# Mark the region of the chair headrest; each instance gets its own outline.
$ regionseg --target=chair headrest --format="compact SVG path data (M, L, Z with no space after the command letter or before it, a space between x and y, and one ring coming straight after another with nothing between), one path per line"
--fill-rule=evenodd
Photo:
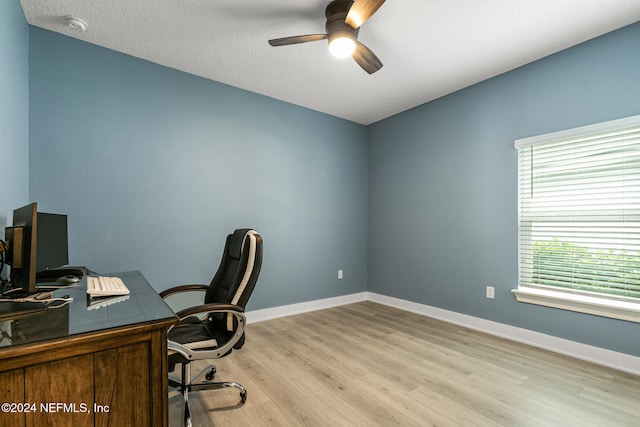
M255 234L256 231L249 229L236 229L230 237L229 248L229 256L235 259L240 259L247 234Z

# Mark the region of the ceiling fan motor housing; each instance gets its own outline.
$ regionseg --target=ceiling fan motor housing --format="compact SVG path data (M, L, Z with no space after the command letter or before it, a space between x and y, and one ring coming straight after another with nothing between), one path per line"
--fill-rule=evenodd
M355 29L346 23L345 19L353 3L351 0L337 0L330 3L327 7L325 12L327 19L325 26L329 44L335 39L343 37L356 41L359 29Z

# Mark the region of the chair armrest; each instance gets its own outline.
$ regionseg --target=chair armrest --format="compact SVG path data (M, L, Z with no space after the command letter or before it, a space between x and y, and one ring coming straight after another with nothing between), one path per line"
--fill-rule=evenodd
M165 298L169 296L184 292L188 292L199 291L205 292L209 289L209 285L199 284L187 284L185 285L181 285L170 288L163 291L159 294L161 298Z
M201 284L187 284L173 287L165 290L159 293L160 296L165 302L174 312L178 312L183 309L204 303L206 291L209 289L209 286Z
M236 305L230 304L210 303L187 308L176 313L180 321L186 318L197 314L221 312L234 313L244 313L242 307Z

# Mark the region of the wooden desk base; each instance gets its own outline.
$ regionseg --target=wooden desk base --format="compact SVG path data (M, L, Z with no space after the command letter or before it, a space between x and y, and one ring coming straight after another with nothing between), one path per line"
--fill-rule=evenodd
M150 324L141 324L5 349L0 360L0 403L14 404L13 409L18 412L6 412L6 404L0 413L0 426L148 426L152 427L168 425L166 329L173 321L163 321Z

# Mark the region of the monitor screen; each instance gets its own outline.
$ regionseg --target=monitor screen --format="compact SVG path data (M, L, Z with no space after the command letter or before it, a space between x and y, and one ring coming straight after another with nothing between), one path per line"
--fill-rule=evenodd
M37 225L37 204L33 203L13 211L13 227L21 230L21 242L10 242L13 251L20 247L20 254L16 253L12 255L13 260L20 259L19 268L12 268L11 276L15 286L21 288L26 292L32 293L36 291L36 273L35 268L36 246L36 235L35 228Z

